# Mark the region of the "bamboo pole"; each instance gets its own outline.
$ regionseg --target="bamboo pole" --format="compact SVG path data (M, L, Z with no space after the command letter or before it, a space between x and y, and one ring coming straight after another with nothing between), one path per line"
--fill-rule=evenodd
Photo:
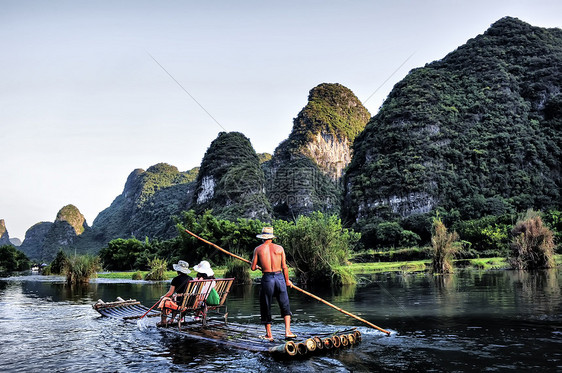
M373 328L390 335L391 332L383 329L367 321L362 318L342 309L323 299L315 295L300 288L293 284L292 288L301 292L331 307L366 324ZM250 264L252 263L248 260L232 253L207 240L204 239L186 229L185 230L186 232L196 238L212 246L226 254L236 258ZM256 268L261 269L259 266Z

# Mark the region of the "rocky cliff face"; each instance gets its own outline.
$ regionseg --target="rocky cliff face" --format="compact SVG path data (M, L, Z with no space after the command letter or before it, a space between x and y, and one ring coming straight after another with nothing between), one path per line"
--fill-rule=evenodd
M172 217L182 211L191 208L195 184L194 180L198 172L198 168L187 172L179 172L177 168L166 163L161 163L150 167L146 170L136 169L128 177L123 192L112 202L111 206L100 212L93 223L93 234L96 240L104 244L113 239L135 237L141 240L145 237L167 239L176 235L175 224Z
M64 206L58 213L55 220L55 224L65 222L72 228L76 236L81 235L87 227L87 224L85 218L75 206L70 204L71 205Z
M66 205L58 212L54 222L44 222L38 223L31 227L26 233L25 239L19 249L27 255L31 260L40 260L45 262L49 262L53 259L60 248L78 248L78 238L89 229L84 217L76 207L72 205ZM81 249L78 253L82 253Z
M0 246L5 245L11 245L11 243L9 235L7 230L6 227L4 219L0 219Z
M493 24L485 33L476 37L442 59L410 72L406 78L395 86L379 112L355 140L353 159L345 174L344 220L357 222L375 219L397 219L430 212L438 207L468 219L490 214L512 213L530 208L545 209L560 206L562 181L560 160L562 156L562 81L560 73L562 66L562 30L536 28L514 18L506 17Z
M193 203L198 213L211 208L214 214L221 218L230 219L245 218L267 220L271 218L271 208L265 194L264 181L264 174L260 166L260 159L253 148L248 138L237 132L221 132L216 139L212 142L203 158L197 181Z
M42 255L44 244L47 236L54 224L55 223L49 222L41 222L35 224L26 231L24 240L22 244L19 249L25 254L32 260L41 260L43 256Z
M263 167L267 178L267 193L277 217L284 218L291 218L314 211L339 212L341 194L342 188L340 182L344 170L351 160L351 145L355 137L362 131L370 116L367 110L350 90L339 84L328 84L324 83L312 89L309 95L308 102L295 119L292 131L288 139L279 145L270 161L264 163Z

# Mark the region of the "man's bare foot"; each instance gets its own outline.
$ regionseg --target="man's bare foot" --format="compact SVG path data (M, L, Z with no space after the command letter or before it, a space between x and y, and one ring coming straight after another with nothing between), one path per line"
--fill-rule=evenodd
M274 341L274 340L272 336L264 335L260 335L259 338L262 339L272 342Z
M298 336L293 333L289 333L285 335L285 339L291 339L298 338L296 337Z

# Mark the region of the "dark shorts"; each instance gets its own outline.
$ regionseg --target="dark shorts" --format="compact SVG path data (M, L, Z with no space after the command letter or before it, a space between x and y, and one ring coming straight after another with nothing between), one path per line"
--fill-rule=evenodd
M273 297L275 297L279 305L282 316L292 315L290 307L285 278L282 272L276 272L272 273L263 273L260 292L260 300L261 322L264 324L272 324L271 307Z

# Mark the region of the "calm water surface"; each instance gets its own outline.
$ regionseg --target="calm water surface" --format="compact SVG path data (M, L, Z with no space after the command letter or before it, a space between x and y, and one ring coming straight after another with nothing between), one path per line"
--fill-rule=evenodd
M414 371L562 371L562 311L561 278L559 269L536 272L500 271L483 272L465 271L449 276L433 276L425 274L386 274L365 278L361 285L333 290L309 289L319 296L393 333L389 337L298 292L290 292L294 320L294 331L335 331L358 325L364 340L355 347L295 360L281 360L265 354L243 351L171 335L153 328L141 331L133 324L101 317L91 307L99 298L109 302L118 296L137 299L149 307L168 289L169 284L138 281L118 281L98 279L86 286L67 286L60 277L25 276L0 279L0 372L63 372L67 371L138 372L220 371L277 372L318 371L335 372ZM228 300L230 321L246 324L259 324L258 285L234 288ZM276 319L273 334L281 337L283 329L281 319Z

